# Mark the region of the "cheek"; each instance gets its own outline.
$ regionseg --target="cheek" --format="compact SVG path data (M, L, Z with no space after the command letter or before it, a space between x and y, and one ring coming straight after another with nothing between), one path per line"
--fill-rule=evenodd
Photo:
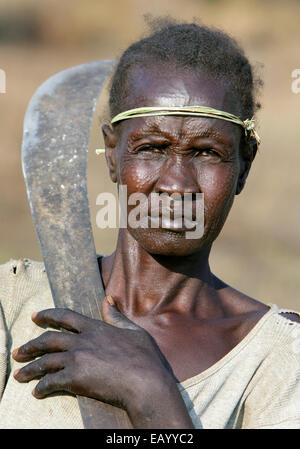
M238 169L238 164L234 163L227 163L225 164L221 164L214 166L209 167L203 170L200 169L199 177L201 186L201 188L208 198L212 198L216 196L225 197L232 194L232 192L235 192L237 183L239 170Z
M201 189L204 195L205 221L207 225L214 228L223 224L230 210L234 199L238 178L239 169L237 163L227 163L205 169L201 175L200 173L201 185Z
M134 158L134 160L129 156L124 156L120 162L119 166L118 175L118 180L119 184L127 185L128 193L140 192L147 194L151 190L157 179L159 175L160 167L156 164L150 162L152 161L145 161Z

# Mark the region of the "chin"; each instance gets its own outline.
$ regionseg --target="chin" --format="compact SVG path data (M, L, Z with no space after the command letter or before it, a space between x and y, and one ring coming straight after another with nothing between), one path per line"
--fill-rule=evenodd
M209 246L209 243L205 234L199 239L187 239L184 232L177 232L164 229L131 229L130 233L135 240L141 245L144 250L151 254L169 257L182 257L191 255Z

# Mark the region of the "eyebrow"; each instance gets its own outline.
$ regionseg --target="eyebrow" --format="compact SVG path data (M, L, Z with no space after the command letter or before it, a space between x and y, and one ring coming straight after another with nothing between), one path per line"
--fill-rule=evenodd
M171 139L173 136L166 130L162 130L158 124L155 122L144 126L139 130L132 133L130 140L132 142L139 140L143 137L147 137L147 135L155 134L165 138ZM198 131L193 138L212 138L224 145L229 146L233 146L233 139L229 137L225 136L210 126Z

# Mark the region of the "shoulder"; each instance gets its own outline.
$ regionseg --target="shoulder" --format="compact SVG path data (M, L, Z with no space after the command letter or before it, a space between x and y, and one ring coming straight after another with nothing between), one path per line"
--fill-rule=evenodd
M283 308L275 304L269 304L270 310L274 311L273 312L273 319L277 326L284 330L284 333L288 335L293 333L293 329L300 329L300 311L289 309Z
M48 280L43 262L34 261L29 259L20 259L18 260L11 260L1 265L0 266L0 302L3 314L8 322L12 322L28 302L38 303L44 296L48 297L50 292Z
M32 288L37 287L41 284L47 283L47 277L44 265L42 262L35 261L28 259L23 258L18 260L11 260L5 263L0 265L0 297L14 287L19 286L20 288L31 285Z
M258 385L264 385L264 391L267 392L269 388L273 389L277 381L277 387L284 388L292 384L297 390L300 396L300 313L297 311L282 309L274 304L269 304L269 310L262 319L260 328L255 340L256 349L261 355L260 362L253 380L260 379ZM300 415L300 401L299 403L299 417Z
M214 287L222 304L228 315L235 316L249 315L253 314L258 313L258 315L267 311L269 307L264 303L258 300L253 298L231 286L215 276L214 277Z
M282 343L282 347L279 351L282 358L290 357L293 361L298 373L300 383L300 312L295 310L284 309L272 304L271 307L276 310L276 318L274 327L276 332Z
M41 272L45 272L45 268L43 262L36 261L26 258L19 259L12 259L3 264L0 264L0 273L1 277L6 276L15 278L21 276L23 274L32 272L34 273Z
M273 342L272 346L274 353L279 352L286 351L288 345L290 349L296 345L291 344L300 337L300 311L293 310L289 309L285 309L275 304L268 304L270 318L269 316L268 324L265 329L265 338L269 338ZM300 354L300 346L299 348L299 356Z
M282 309L276 305L270 303L270 308L255 342L255 351L262 355L245 392L245 399L243 421L243 428L287 428L300 427L300 331L299 312L291 310Z

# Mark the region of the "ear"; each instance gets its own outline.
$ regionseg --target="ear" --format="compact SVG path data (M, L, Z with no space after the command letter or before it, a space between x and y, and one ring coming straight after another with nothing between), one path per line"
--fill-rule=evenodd
M240 151L240 157L241 161L240 172L236 190L236 195L240 194L244 187L253 161L255 157L257 152L258 146L257 142L255 138L252 138L248 140L243 142Z
M116 136L113 130L109 125L106 124L102 126L102 130L105 146L105 155L110 176L111 180L115 183L117 182L116 159L116 145L117 141Z

